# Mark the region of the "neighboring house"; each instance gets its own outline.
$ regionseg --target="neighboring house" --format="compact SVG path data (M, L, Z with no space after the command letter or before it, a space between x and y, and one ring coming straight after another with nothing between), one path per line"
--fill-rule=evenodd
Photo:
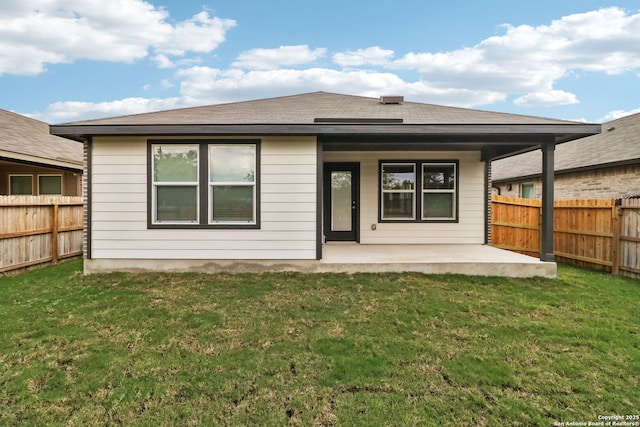
M549 274L523 268L506 272L509 256L516 255L540 263L537 259L489 247L489 161L496 157L541 146L549 163L554 145L600 132L598 125L406 102L400 96L372 98L318 92L300 95L101 119L51 126L52 134L84 142L88 160L85 272L120 270L227 271L256 271L262 269L314 271L407 271L470 272L480 274ZM553 198L551 192L543 209L543 250L540 258L554 269L552 239ZM486 268L478 267L478 259L464 254L474 248L485 254ZM449 262L430 269L447 255ZM365 268L375 258L380 264Z
M580 140L566 143L558 146L555 153L555 199L623 198L640 195L640 113L607 122L602 125L603 132ZM493 191L497 194L528 198L541 198L541 156L539 151L533 151L492 162Z
M51 135L49 131L49 124L4 110L0 110L0 195L54 195L77 196L81 195L81 189L83 166L83 146L77 142Z

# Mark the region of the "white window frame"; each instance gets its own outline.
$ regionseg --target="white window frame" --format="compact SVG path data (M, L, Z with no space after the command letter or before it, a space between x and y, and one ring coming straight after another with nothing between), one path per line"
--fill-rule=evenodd
M159 142L151 144L151 168L152 194L152 223L155 225L184 225L199 224L200 216L200 188L199 184L200 168L200 153L198 144L176 144L170 142L166 143ZM196 181L155 181L155 160L154 149L159 146L178 146L182 148L189 147L193 148L198 154L196 177ZM157 189L160 187L181 187L196 188L196 220L188 221L158 221Z
M207 208L209 219L208 217L209 224L216 225L257 225L257 207L256 186L257 175L257 145L254 143L247 144L239 143L235 144L221 143L219 144L211 143L207 145L208 180L208 195L209 199ZM243 181L230 182L228 181L211 181L211 172L212 166L210 161L211 151L213 147L225 147L223 146L235 147L242 146L253 147L254 151L253 166L253 171L254 175L253 182ZM214 211L214 204L213 192L215 187L228 187L226 186L248 187L252 187L252 196L253 202L252 217L252 221L217 221L213 219Z
M402 162L386 161L380 163L380 190L381 188L380 196L380 214L381 220L388 221L416 221L416 201L417 193L416 189L417 187L416 182L418 178L417 173L417 167L416 162ZM413 169L413 189L405 190L391 189L393 190L385 190L384 185L384 170L385 166L411 166ZM394 194L396 193L404 193L413 194L412 213L411 218L397 217L385 217L384 204L384 194Z
M458 168L456 162L422 162L420 167L421 167L420 181L422 192L422 196L420 201L421 205L421 219L425 221L454 220L456 219L456 211L457 213L456 201ZM424 189L424 166L453 166L454 172L454 176L453 189ZM424 207L424 199L426 194L439 194L447 193L445 194L452 194L452 217L429 217L425 216Z

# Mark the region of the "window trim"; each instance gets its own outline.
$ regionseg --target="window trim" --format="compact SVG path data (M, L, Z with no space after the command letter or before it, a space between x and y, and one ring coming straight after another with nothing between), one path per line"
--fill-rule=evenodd
M151 217L153 225L169 225L167 226L184 225L190 226L200 224L200 182L201 152L199 144L189 143L180 144L168 143L156 143L150 144L150 153L149 162L151 166L151 172L149 179L151 186ZM196 176L196 181L155 181L155 166L154 146L158 145L171 146L192 146L198 154ZM192 188L195 186L196 192L196 217L195 221L189 221L179 220L174 222L168 221L158 222L158 196L157 189L161 187L179 187Z
M408 222L415 221L418 217L418 213L416 203L416 195L417 181L419 176L416 162L385 162L381 161L379 167L380 173L379 186L380 184L379 203L380 217L381 221L395 221ZM413 189L409 190L401 189L403 190L385 190L382 180L383 176L383 169L385 165L404 166L409 166L413 167ZM383 194L413 194L413 199L412 214L410 218L384 218L384 206L383 208L384 200Z
M63 174L37 174L36 183L37 181L37 193L38 195L42 195L40 189L41 185L40 182L40 178L43 177L60 177L60 193L50 194L45 194L46 196L50 196L63 195L64 191L64 179Z
M253 168L254 168L254 178L252 182L246 181L211 181L211 171L212 167L211 163L207 161L208 166L207 185L208 186L207 191L209 199L207 200L208 225L254 225L257 217L257 203L255 203L257 194L257 165L258 161L257 156L257 147L255 144L245 143L244 144L240 143L231 144L227 143L219 143L215 144L207 144L207 159L210 159L211 153L211 147L214 145L225 146L238 145L253 146L255 147ZM253 213L254 222L240 221L215 221L213 218L214 213L213 204L214 203L213 196L215 187L226 187L224 186L235 187L251 187L254 201L252 215ZM208 209L210 205L212 209Z
M535 183L533 182L521 182L519 186L519 196L520 198L531 199L535 199ZM524 186L530 186L532 192L531 197L525 197L524 192Z
M261 140L257 139L151 139L147 141L147 229L261 229L260 206L260 188ZM255 145L255 177L253 185L254 189L254 222L249 223L241 222L212 222L212 214L210 213L211 195L212 188L210 184L209 145ZM197 209L197 222L189 223L185 222L161 223L154 222L156 209L155 198L153 168L153 146L162 144L167 145L196 145L198 149L198 164Z
M459 185L460 167L459 160L440 159L430 160L409 160L405 159L397 160L388 160L384 159L379 161L378 170L378 221L381 223L459 223L459 199L460 189ZM414 165L416 183L414 185L413 196L413 202L414 218L410 219L404 219L400 218L388 219L383 218L383 194L382 171L383 165L388 165L391 164L398 164L403 165L410 164ZM423 188L423 165L439 165L437 164L450 165L454 165L455 170L454 199L453 218L423 218L423 198L425 193L437 192Z
M10 195L34 195L34 181L35 176L33 174L23 173L12 173L8 175L8 192L6 192ZM13 177L30 177L31 179L31 192L28 194L16 194L12 193L11 178ZM36 192L35 192L36 195L38 193Z
M432 161L421 162L420 167L421 182L420 180L421 196L422 199L420 205L421 213L420 217L422 221L454 221L457 217L457 206L458 202L457 198L458 190L458 165L456 162ZM425 189L423 176L424 174L424 166L431 166L434 165L452 165L454 168L454 189ZM453 194L453 201L452 213L453 217L425 217L423 210L425 194Z

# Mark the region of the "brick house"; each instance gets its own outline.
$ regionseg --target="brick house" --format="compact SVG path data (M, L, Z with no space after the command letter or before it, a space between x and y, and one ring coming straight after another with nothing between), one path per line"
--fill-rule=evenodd
M8 111L0 109L0 195L52 195L75 196L81 195L81 188L83 168L83 145L77 142L51 135L48 124Z
M607 122L602 125L602 133L586 137L578 141L569 142L557 146L555 152L555 199L623 198L640 194L640 113ZM541 152L536 150L492 162L492 193L515 197L541 198L542 183Z

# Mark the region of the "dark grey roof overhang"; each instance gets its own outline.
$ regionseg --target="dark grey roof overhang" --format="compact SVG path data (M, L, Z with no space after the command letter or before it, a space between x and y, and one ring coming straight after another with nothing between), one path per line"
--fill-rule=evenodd
M250 136L283 135L316 136L322 139L324 150L389 149L437 149L441 150L482 149L485 159L497 158L505 155L534 149L542 144L561 143L600 133L602 126L595 124L582 124L578 123L562 124L390 124L368 123L315 123L311 124L201 124L103 125L89 124L85 125L75 124L51 125L51 134L79 141L84 141L93 136L203 136L207 135L226 136Z

